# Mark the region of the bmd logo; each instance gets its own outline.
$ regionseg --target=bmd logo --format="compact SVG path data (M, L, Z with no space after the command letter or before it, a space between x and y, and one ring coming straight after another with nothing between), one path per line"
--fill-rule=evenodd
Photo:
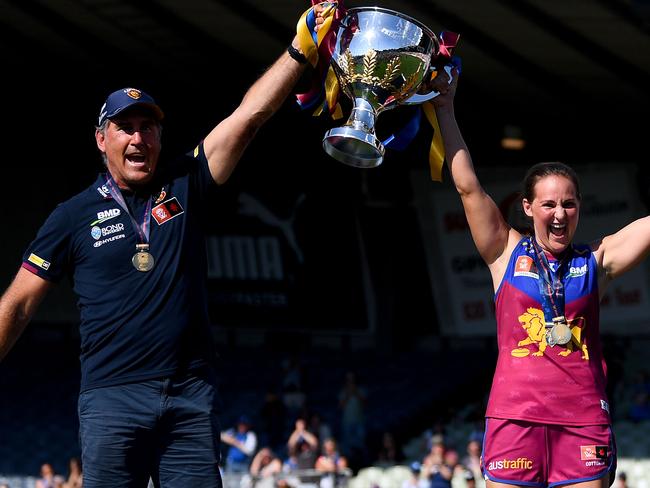
M90 225L93 226L119 216L121 214L121 210L118 208L114 208L108 210L97 212L97 220L91 223Z

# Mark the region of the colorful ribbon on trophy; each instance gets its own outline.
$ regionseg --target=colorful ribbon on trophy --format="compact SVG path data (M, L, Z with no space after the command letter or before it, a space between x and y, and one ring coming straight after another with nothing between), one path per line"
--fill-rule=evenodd
M421 118L421 111L424 111L426 118L433 130L433 134L429 152L429 164L432 181L442 181L442 170L445 153L442 137L433 104L429 101L422 104L421 110L417 109L412 117L399 132L382 141L385 147L397 150L405 150L415 137L419 130ZM435 61L438 71L446 66L452 66L460 72L460 58L452 55L459 38L459 34L447 31L443 31L440 35L439 53ZM437 74L436 70L432 75L432 80Z
M338 102L339 92L339 84L330 62L336 40L336 33L339 24L346 12L342 0L330 2L321 2L317 0L312 0L312 6L304 12L297 24L297 33L301 50L315 71L312 80L311 88L305 93L295 95L302 110L316 107L313 115L317 116L326 111L334 118L342 118L342 112ZM324 9L321 15L324 21L316 32L315 28L317 15L314 8L319 3Z
M442 182L442 170L445 157L445 151L441 133L433 105L431 102L425 102L422 107L422 109L433 130L433 134L429 152L429 163L431 178L434 181Z
M441 133L433 105L431 102L425 102L422 107L426 117L430 124L433 130L433 134L429 152L429 164L431 177L433 181L442 182L442 172L445 156L445 151ZM444 66L451 66L457 69L459 74L461 69L460 58L453 56L453 52L458 42L460 34L448 31L443 31L440 35L440 39L439 54L437 60L438 69L444 69Z

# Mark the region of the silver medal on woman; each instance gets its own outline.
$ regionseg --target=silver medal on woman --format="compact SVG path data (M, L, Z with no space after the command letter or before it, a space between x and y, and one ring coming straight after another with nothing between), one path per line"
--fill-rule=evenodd
M552 324L546 323L547 328L546 337L547 344L552 347L557 344L560 345L565 345L570 342L572 335L571 330L564 316L553 318Z

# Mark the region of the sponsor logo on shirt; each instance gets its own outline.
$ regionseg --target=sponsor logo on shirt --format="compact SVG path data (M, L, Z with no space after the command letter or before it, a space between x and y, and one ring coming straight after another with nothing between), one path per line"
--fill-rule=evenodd
M124 234L119 234L112 236L102 240L98 240L92 245L96 248L97 248L103 245L117 240L125 238L127 236Z
M158 224L161 225L175 217L184 213L184 211L176 197L170 199L163 202L156 206L152 210L152 215Z
M488 464L488 470L515 469L528 469L528 470L533 468L533 461L525 457L521 457L516 459L507 459L492 461Z
M36 265L45 270L49 269L51 263L36 255L32 253L31 253L29 257L28 256L28 261Z
M124 231L124 224L122 223L115 224L109 225L101 228L97 226L92 227L91 232L91 236L96 240L118 232Z
M121 215L121 210L118 208L114 208L108 210L97 212L97 220L91 223L91 227L104 222L108 220L112 219Z
M112 197L108 188L105 184L96 188L99 194L105 199L111 199Z
M524 276L533 278L538 279L539 277L534 261L530 256L524 255L520 255L517 259L515 266L514 272L514 276Z
M587 271L587 264L582 265L584 266L576 267L570 267L568 276L573 278L574 277L578 277L586 275Z

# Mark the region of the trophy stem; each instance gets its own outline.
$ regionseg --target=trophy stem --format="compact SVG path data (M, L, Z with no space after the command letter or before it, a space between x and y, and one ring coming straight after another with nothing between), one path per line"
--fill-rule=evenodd
M323 147L329 155L343 163L360 168L371 168L379 165L383 162L384 147L375 134L375 122L378 115L369 102L365 98L357 97L354 101L354 106L347 121L343 126L329 130L323 140Z

